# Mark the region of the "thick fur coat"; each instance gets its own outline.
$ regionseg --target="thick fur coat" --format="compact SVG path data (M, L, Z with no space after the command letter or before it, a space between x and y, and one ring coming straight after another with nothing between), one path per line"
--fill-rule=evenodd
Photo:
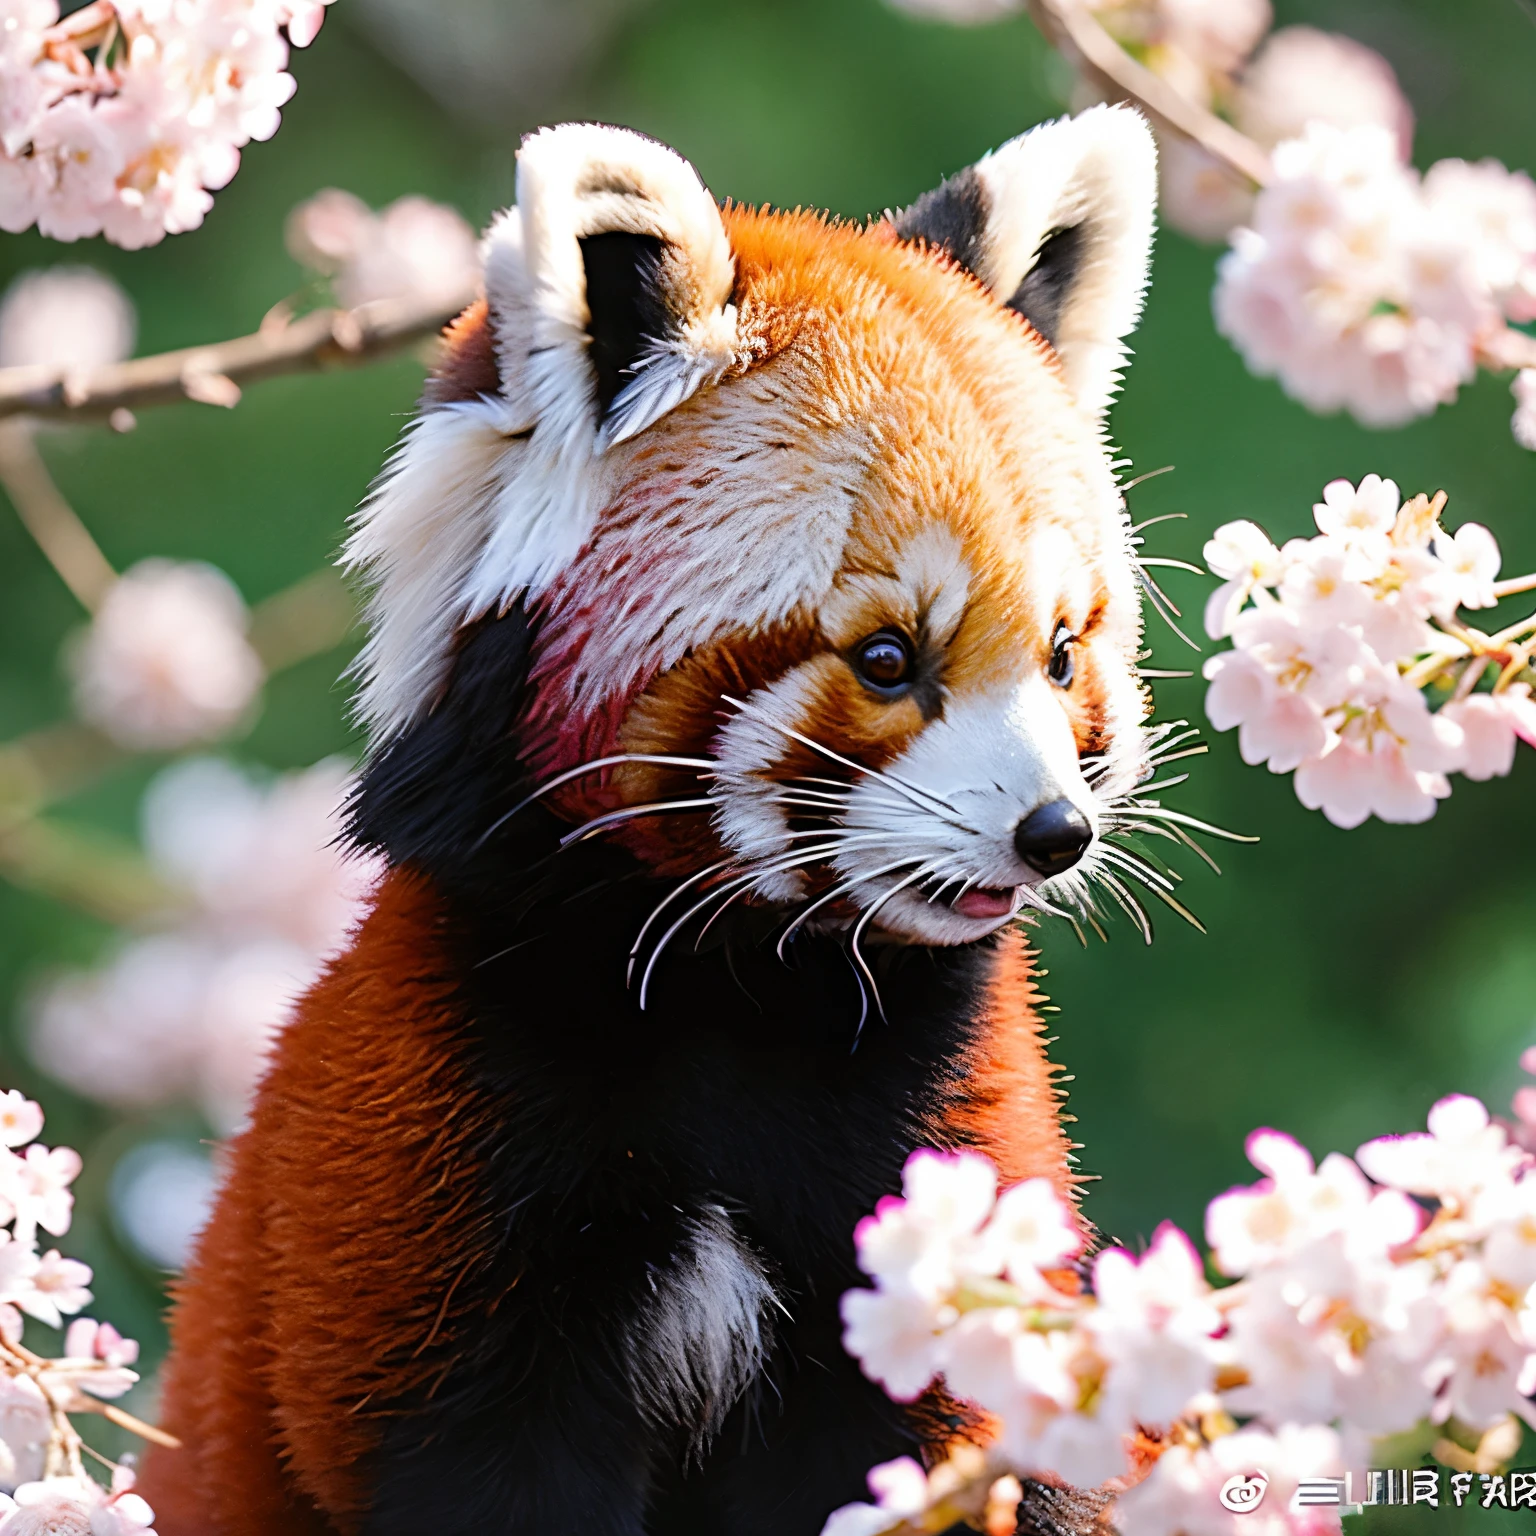
M1132 113L1104 109L1027 134L902 213L859 229L806 215L717 208L684 161L639 136L586 124L546 131L523 146L517 204L486 237L486 297L455 325L420 415L360 520L349 552L373 591L359 698L374 741L351 806L351 835L389 864L370 915L286 1026L176 1305L164 1418L184 1448L152 1455L144 1481L163 1536L264 1536L268 1533L813 1536L874 1463L986 1429L943 1394L893 1404L841 1350L838 1297L858 1280L850 1235L919 1146L980 1147L1010 1181L1043 1174L1070 1195L1074 1178L1017 913L1078 899L1145 759L1135 564L1101 423L1139 306L1151 229L1151 138ZM1032 1484L1020 1528L1052 1535L1094 1529L1102 1499Z

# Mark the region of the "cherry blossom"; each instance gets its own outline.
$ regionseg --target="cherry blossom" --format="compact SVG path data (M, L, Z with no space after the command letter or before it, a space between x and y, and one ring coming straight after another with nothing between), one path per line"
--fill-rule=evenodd
M0 366L42 366L67 370L85 370L122 360L133 351L137 321L132 303L112 279L92 267L62 266L25 272L15 279L0 298Z
M1479 341L1502 325L1498 305L1482 275L1475 227L1445 225L1427 209L1417 174L1402 163L1395 134L1376 124L1344 129L1314 120L1301 137L1280 143L1273 153L1274 180L1257 195L1250 222L1233 233L1232 248L1220 261L1214 303L1218 328L1235 344L1254 373L1277 377L1286 392L1316 412L1347 409L1366 426L1397 426L1449 402L1476 371Z
M0 1094L0 1145L13 1148L34 1140L42 1129L43 1115L40 1107L15 1089Z
M147 1503L128 1486L112 1493L82 1473L21 1484L10 1497L0 1496L0 1536L153 1536L153 1512Z
M1361 1167L1381 1184L1415 1194L1432 1195L1464 1215L1475 1216L1480 1196L1505 1184L1513 1172L1528 1163L1528 1154L1510 1143L1506 1129L1493 1121L1484 1105L1475 1098L1457 1094L1438 1101L1428 1113L1427 1131L1374 1139L1358 1148L1357 1159Z
M448 305L466 298L478 283L480 268L478 243L473 229L455 209L417 196L403 197L376 213L351 193L327 188L293 210L286 225L289 251L300 263L332 279L338 301L349 308L384 299L412 296Z
M1213 1199L1205 1217L1213 1264L1237 1283L1210 1287L1200 1256L1179 1230L1164 1223L1143 1253L1108 1246L1094 1258L1086 1287L1057 1267L1078 1255L1076 1215L1039 1179L995 1195L995 1177L971 1155L913 1154L903 1190L861 1228L860 1257L877 1285L845 1296L846 1346L878 1380L904 1371L897 1396L913 1398L931 1378L987 1415L985 1445L961 1448L927 1474L910 1460L879 1467L869 1480L874 1500L838 1510L826 1526L832 1536L871 1536L979 1523L1003 1477L1059 1478L1075 1486L1118 1489L1109 1516L1124 1536L1337 1536L1340 1508L1296 1502L1301 1479L1353 1477L1360 1486L1376 1439L1474 1434L1495 1469L1519 1447L1513 1420L1536 1421L1536 1162L1476 1100L1455 1094L1431 1107L1426 1131L1368 1141L1353 1159L1332 1152L1319 1163L1293 1138L1266 1128L1248 1137L1248 1155L1263 1177ZM1375 532L1388 515L1380 499L1334 497L1335 531ZM1263 1493L1237 1516L1220 1495L1246 1479ZM989 1230L1009 1207L1022 1250L1007 1264L1007 1241ZM1536 1074L1536 1046L1521 1061Z
M188 902L174 928L130 938L95 971L59 975L36 992L31 1009L31 1049L42 1066L78 1091L109 1103L141 1109L189 1096L200 1103L214 1128L226 1133L239 1125L264 1058L294 999L302 993L360 915L378 873L375 864L337 850L337 815L349 781L344 766L333 760L261 783L222 760L193 759L168 768L150 784L142 807L143 842L154 869Z
M247 613L237 590L221 572L200 562L141 561L112 584L84 636L77 639L68 656L80 715L114 740L133 750L166 750L215 739L235 729L251 710L263 680L263 666L246 638Z
M1510 387L1518 405L1511 422L1512 433L1518 443L1524 448L1536 450L1536 369L1526 368L1517 373Z
M35 223L43 234L65 241L100 235L134 249L198 226L212 205L211 194L234 176L244 144L272 137L295 83L287 71L289 46L305 46L317 34L325 2L297 5L261 0L120 0L99 7L93 28L59 23L55 4L10 0L0 40L0 227L15 233Z
M1400 160L1407 161L1412 144L1413 112L1390 65L1379 53L1351 38L1305 26L1289 26L1270 33L1243 72L1234 105L1233 118L1239 128L1267 148L1303 136L1310 122L1322 122L1341 129L1375 125L1392 133Z
M1439 522L1446 500L1419 496L1402 504L1396 483L1373 474L1358 482L1332 481L1313 510L1318 535L1276 548L1260 528L1246 520L1222 526L1204 548L1207 565L1222 580L1207 602L1205 624L1213 638L1231 637L1233 649L1209 657L1204 666L1207 714L1217 730L1236 730L1243 760L1293 775L1297 797L1341 827L1355 827L1371 816L1394 822L1425 821L1450 792L1449 773L1484 779L1511 771L1517 738L1536 739L1527 634L1536 630L1536 617L1487 637L1468 627L1457 613L1491 607L1499 598L1500 550L1490 531L1474 522L1448 532ZM1441 708L1431 709L1430 684L1451 692ZM1488 691L1476 691L1485 675L1493 681Z
M47 1397L31 1377L0 1374L0 1491L11 1494L19 1484L34 1482L42 1477L48 1443L53 1427L53 1418Z
M19 1536L78 1531L85 1536L124 1536L149 1530L154 1516L133 1490L131 1475L119 1467L110 1490L84 1476L78 1435L68 1416L100 1410L101 1400L119 1398L140 1380L132 1369L139 1347L106 1322L79 1318L65 1334L63 1356L48 1358L23 1346L22 1313L55 1329L90 1301L91 1268L53 1249L38 1256L37 1229L61 1235L69 1228L72 1204L68 1188L81 1169L79 1156L67 1148L50 1149L32 1140L44 1124L39 1107L13 1091L0 1094L0 1119L6 1125L8 1145L0 1149L0 1382L0 1530ZM120 1423L131 1427L136 1421L114 1410Z

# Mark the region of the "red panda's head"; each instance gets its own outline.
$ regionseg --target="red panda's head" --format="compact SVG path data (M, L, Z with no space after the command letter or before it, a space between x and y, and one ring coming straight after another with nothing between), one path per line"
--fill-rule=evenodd
M1146 124L1127 109L1100 108L1026 133L898 214L860 228L808 214L718 207L690 167L666 147L619 128L572 124L530 136L518 157L518 200L485 237L485 299L458 322L424 408L362 516L348 553L373 584L360 702L378 752L399 752L448 705L469 638L515 610L527 639L516 661L516 800L533 784L574 828L596 820L660 876L805 913L821 924L872 923L888 935L926 944L965 943L995 930L1022 906L1072 898L1100 852L1106 807L1142 778L1146 762L1138 571L1103 427L1145 284L1153 217L1154 151Z

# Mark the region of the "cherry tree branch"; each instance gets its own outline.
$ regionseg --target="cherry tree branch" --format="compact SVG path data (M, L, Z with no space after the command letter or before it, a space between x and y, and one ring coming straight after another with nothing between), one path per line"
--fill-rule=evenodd
M69 590L88 612L93 612L117 576L88 529L55 484L37 448L30 425L25 421L0 421L0 485L12 503L18 517Z
M1029 14L1048 41L1114 98L1135 102L1157 121L1195 143L1242 178L1262 187L1272 178L1270 155L1261 145L1212 112L1194 102L1129 54L1103 27L1080 0L1027 0Z
M376 301L352 310L321 309L291 320L279 309L255 333L214 344L176 350L78 372L43 366L0 368L0 418L22 415L38 419L109 417L115 412L186 400L232 407L239 402L243 386L266 378L362 365L434 336L474 298L468 291L448 302L410 297Z

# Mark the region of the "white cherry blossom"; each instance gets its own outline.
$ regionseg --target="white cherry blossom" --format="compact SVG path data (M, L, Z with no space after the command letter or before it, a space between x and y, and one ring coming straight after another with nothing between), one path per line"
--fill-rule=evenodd
M201 563L147 559L130 568L109 589L89 628L68 653L80 715L119 743L136 750L165 750L215 739L235 729L249 713L263 681L263 666L246 638L248 615L237 590L220 571Z
M1313 511L1318 534L1275 548L1260 529L1246 520L1223 526L1206 546L1207 565L1222 581L1206 605L1206 628L1214 638L1230 637L1234 647L1206 659L1207 714L1217 730L1236 730L1242 758L1294 776L1297 798L1341 827L1354 827L1372 816L1400 823L1426 820L1451 790L1447 774L1460 771L1479 779L1510 771L1517 738L1536 739L1536 710L1528 683L1499 638L1480 640L1457 619L1458 610L1488 607L1497 600L1500 551L1488 529L1470 522L1450 533L1439 523L1445 497L1401 499L1395 482L1374 475L1329 483ZM1439 681L1452 695L1434 711L1426 685ZM1500 667L1491 692L1475 691L1491 661Z
M0 227L16 233L35 222L42 233L66 241L98 235L134 249L199 226L212 203L211 193L234 176L244 144L271 137L295 85L287 69L289 46L303 46L317 34L325 3L293 5L266 0L120 0L103 7L99 31L79 38L55 29L56 6L9 0L0 19ZM109 58L87 54L110 36L118 43Z
M1493 1122L1484 1104L1467 1095L1451 1095L1438 1101L1428 1112L1427 1131L1377 1138L1359 1147L1356 1160L1372 1178L1389 1187L1420 1195L1431 1195L1469 1219L1477 1219L1480 1197L1505 1185L1514 1171L1528 1164L1528 1154L1510 1142L1505 1127Z

